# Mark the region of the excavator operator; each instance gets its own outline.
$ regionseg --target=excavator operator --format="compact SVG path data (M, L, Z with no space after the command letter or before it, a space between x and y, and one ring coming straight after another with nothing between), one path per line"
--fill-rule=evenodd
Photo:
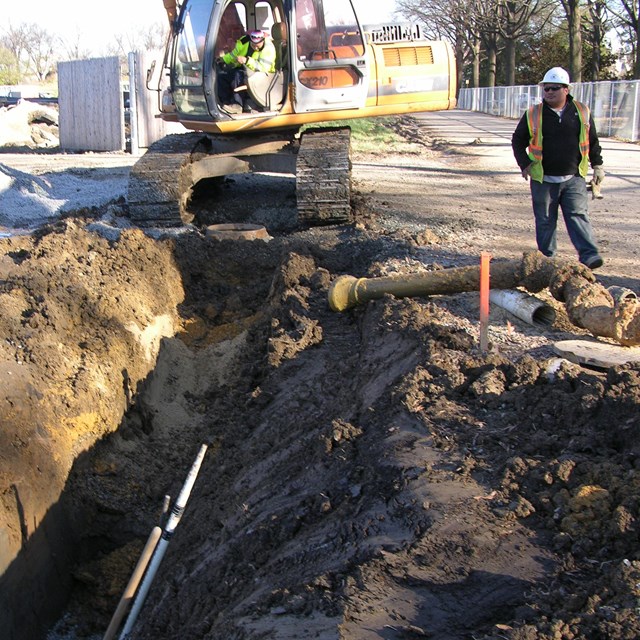
M255 107L248 96L245 86L247 74L256 73L262 73L271 74L275 72L276 54L276 49L271 39L267 39L263 31L256 30L250 32L237 40L232 51L221 56L217 59L218 73L218 93L220 101L229 112L236 113L241 112L250 113Z

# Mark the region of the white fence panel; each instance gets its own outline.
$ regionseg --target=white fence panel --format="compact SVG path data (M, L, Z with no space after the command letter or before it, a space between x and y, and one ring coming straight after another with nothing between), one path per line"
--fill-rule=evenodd
M58 64L59 139L61 149L77 151L120 151L125 149L124 109L120 78L120 65L117 57L62 62Z
M640 80L626 81L587 83L574 83L571 87L571 94L578 100L588 105L592 112L599 135L637 142L640 138ZM461 89L458 99L458 108L482 112L502 117L519 119L528 107L542 99L540 85L509 87L488 87Z

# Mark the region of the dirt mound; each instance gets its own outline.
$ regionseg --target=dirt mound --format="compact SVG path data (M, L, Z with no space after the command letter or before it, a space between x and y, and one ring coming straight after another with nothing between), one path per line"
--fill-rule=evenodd
M0 108L0 146L35 148L47 148L59 146L58 129L58 110L46 107L24 100L13 106Z
M12 639L44 637L72 592L71 602L49 638L101 638L152 527L160 521L165 495L175 500L202 442L209 448L183 516L131 635L132 639L401 638L549 640L638 638L640 474L638 458L640 366L619 366L606 371L582 368L554 356L552 340L580 335L556 304L556 323L541 330L492 307L491 351L478 350L478 294L398 299L388 296L342 313L331 312L327 302L329 287L338 275L375 276L470 263L476 257L453 252L442 237L480 233L474 224L398 226L398 216L378 215L361 194L356 225L302 230L292 227L287 181L277 195L282 214L269 241L217 240L196 229L154 240L137 230L108 228L105 221L65 219L33 235L0 239L1 361L3 380L2 484L4 573L0 581L0 623ZM274 213L264 202L254 220L243 199L225 220L262 221ZM201 202L201 217L219 223L223 214Z

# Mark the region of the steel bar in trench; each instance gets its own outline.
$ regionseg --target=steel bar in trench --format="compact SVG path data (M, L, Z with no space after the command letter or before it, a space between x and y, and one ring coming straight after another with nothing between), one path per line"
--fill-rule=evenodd
M113 615L110 623L103 637L103 640L112 640L115 636L122 620L134 596L140 582L143 576L162 533L161 527L157 526L152 529L135 568L116 609Z
M179 495L176 500L161 537L156 547L148 568L124 627L118 640L127 640L147 596L156 573L165 553L170 540L180 520L198 474L208 446L203 443L191 468Z

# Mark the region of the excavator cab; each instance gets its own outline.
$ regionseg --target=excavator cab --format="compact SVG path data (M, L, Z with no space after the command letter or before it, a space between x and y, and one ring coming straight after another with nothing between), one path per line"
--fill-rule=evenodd
M204 122L232 120L249 117L249 114L234 114L221 100L221 67L217 62L221 56L232 51L238 39L253 31L262 31L276 50L275 72L246 72L245 83L238 89L248 94L255 109L252 115L280 115L362 108L366 103L369 80L364 34L350 0L186 0L178 7L165 0L172 28L165 64L169 67L170 87L170 100L163 99L163 111L172 111L178 121Z
M168 135L154 142L131 170L128 193L129 214L138 224L172 226L194 219L188 205L195 185L204 179L251 172L295 174L298 219L305 224L340 224L351 220L350 131L348 120L455 108L456 85L455 56L449 42L427 40L419 25L387 24L366 26L366 35L349 0L163 0L171 28L162 74L148 73L147 77L157 77L161 119L180 123L190 132ZM241 83L223 84L218 58L233 50L237 41L254 31L262 32L269 43L270 62L266 71L246 72ZM252 104L252 112L241 112L228 106L230 87L246 93ZM162 93L167 71L170 87ZM262 34L253 34L258 45Z

